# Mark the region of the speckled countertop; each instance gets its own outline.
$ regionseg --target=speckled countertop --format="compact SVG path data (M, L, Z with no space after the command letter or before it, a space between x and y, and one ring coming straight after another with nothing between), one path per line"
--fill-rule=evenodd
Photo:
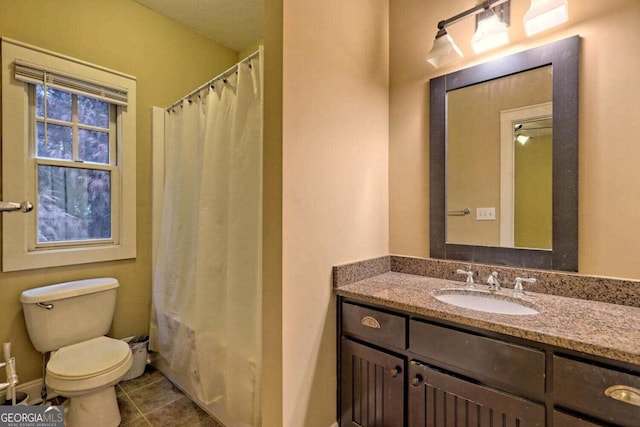
M436 300L435 295L444 288L464 288L463 282L391 271L377 274L354 282L336 286L335 293L341 296L411 313L449 321L585 353L634 364L640 365L640 308L628 306L546 294L529 292L521 299L528 305L533 305L540 313L536 315L503 315L462 308ZM505 298L511 298L512 289L503 289L497 293ZM483 284L478 287L487 289Z

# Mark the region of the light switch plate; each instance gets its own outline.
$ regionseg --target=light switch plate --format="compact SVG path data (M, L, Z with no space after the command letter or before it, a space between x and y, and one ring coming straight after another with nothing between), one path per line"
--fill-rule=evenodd
M495 220L496 218L495 207L485 207L481 208L476 208L476 220L481 221L491 220Z

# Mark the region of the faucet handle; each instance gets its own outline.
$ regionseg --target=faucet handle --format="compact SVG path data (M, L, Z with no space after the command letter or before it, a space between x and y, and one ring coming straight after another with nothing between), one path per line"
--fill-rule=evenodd
M473 278L474 274L470 269L470 266L466 266L468 270L457 269L455 273L465 275L467 276L466 281L466 287L472 289L476 287L475 283Z
M530 283L534 283L538 280L534 278L526 278L516 277L513 291L513 295L516 296L520 296L525 295L522 282Z
M489 286L489 290L496 291L501 289L501 285L499 280L498 277L498 273L494 270L489 276L487 279L487 285Z

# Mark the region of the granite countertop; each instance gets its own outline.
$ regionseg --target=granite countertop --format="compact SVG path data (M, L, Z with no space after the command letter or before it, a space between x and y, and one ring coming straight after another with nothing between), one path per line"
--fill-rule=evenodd
M388 272L334 288L337 295L411 313L449 321L585 353L634 364L640 365L640 308L608 303L530 292L520 298L528 305L533 305L540 313L536 315L509 315L489 313L457 307L437 300L434 296L444 288L464 288L464 283L456 281L396 272ZM512 296L512 289L504 289L496 293L507 298ZM486 285L479 284L477 288L486 289Z

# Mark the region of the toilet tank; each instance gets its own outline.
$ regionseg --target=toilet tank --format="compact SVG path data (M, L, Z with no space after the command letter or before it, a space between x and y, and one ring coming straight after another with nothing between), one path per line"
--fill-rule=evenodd
M27 290L22 293L20 299L22 305L28 333L33 346L41 353L52 351L63 347L107 334L111 326L115 309L117 288L119 284L115 278L94 278L51 285Z

